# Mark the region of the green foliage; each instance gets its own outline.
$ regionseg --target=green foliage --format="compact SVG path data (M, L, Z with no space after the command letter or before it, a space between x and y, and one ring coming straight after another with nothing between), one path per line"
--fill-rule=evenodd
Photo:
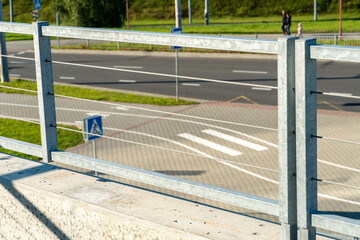
M38 124L20 121L19 120L3 119L0 118L0 136L6 137L35 144L41 145L40 127ZM58 139L58 144L59 150L65 150L80 144L84 142L82 134L77 132L69 131L61 129L57 129ZM34 160L39 160L39 158L21 153L16 152L1 148L0 147L0 152L11 154L17 156L26 158ZM75 129L77 128L66 126L66 128Z
M57 10L65 20L76 26L89 27L121 27L124 21L125 11L125 0L63 0L61 1L57 1L54 6L55 11Z

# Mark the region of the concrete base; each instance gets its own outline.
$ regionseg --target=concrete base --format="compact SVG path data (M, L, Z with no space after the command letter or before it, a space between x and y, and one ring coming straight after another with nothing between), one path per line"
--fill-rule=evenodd
M94 177L59 168L51 165L13 157L0 153L0 239L134 239L192 239L234 239L238 240L271 239L281 239L281 229L279 225L205 206L114 182L110 182Z

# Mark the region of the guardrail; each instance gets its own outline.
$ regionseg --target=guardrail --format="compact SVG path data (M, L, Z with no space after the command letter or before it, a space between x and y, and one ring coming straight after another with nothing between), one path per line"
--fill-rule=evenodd
M316 86L316 61L312 58L323 59L332 59L358 62L359 48L346 48L327 50L325 46L316 46L314 40L301 39L296 41L296 37L288 37L280 38L276 41L272 40L249 39L226 37L217 37L197 35L175 35L171 34L69 27L49 26L47 22L38 22L31 24L8 23L0 22L0 31L2 35L6 32L26 34L33 34L34 38L35 63L38 88L38 96L42 146L38 146L6 138L0 136L0 146L13 150L42 157L45 162L53 161L60 162L90 170L101 172L129 179L234 205L272 215L278 216L282 225L282 239L297 239L297 227L300 227L300 239L315 239L315 227L320 227L334 231L338 229L333 222L339 222L338 218L317 212L317 200L316 181L310 180L316 177L316 165L310 161L316 160L316 138L310 138L316 134L316 100L314 105ZM256 196L157 173L79 155L58 151L57 146L56 119L52 72L52 63L50 43L50 37L62 37L151 44L236 51L253 53L278 54L278 109L279 171L279 201ZM360 236L360 221L351 221L352 230L347 219L339 223L343 227L340 233L356 237ZM1 42L2 50L2 74L6 73L6 50L4 42ZM342 54L333 54L338 50Z

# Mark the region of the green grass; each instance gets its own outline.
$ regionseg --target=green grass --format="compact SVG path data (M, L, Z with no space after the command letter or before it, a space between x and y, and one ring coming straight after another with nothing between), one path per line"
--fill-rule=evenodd
M38 124L25 122L17 120L5 119L0 119L0 136L14 139L34 144L41 145L40 127ZM61 129L57 129L58 139L58 146L59 150L65 150L80 144L84 143L83 136L81 133L74 132ZM1 152L21 157L34 160L40 160L40 158L2 148L0 148L0 152ZM67 128L75 129L77 128L67 126Z
M281 15L277 16L259 17L242 17L210 18L210 25L207 26L203 25L204 21L203 19L193 19L193 24L189 26L187 18L182 20L184 33L193 34L259 34L277 34L281 33L280 24L281 26ZM296 32L297 25L298 21L302 23L304 33L337 33L339 29L338 14L318 14L318 21L313 21L313 15L292 15L292 32ZM170 32L171 25L173 28L176 20L158 20L150 19L148 20L138 20L130 21L130 29L138 31L163 32ZM343 19L342 24L343 32L360 32L360 18L353 14L343 14ZM32 35L7 34L7 40L23 40L32 39ZM123 26L122 30L126 30L126 26Z
M149 104L165 106L178 105L183 105L196 104L196 102L188 101L180 99L178 101L174 98L167 98L147 96L143 95L127 94L118 92L114 92L101 90L90 89L86 88L82 88L71 86L55 85L54 88L55 94L63 95L80 98L93 100L104 101L119 102L130 103ZM0 85L36 91L37 87L35 82L22 80L17 80L6 83L0 83ZM0 92L7 93L34 94L34 93L4 88L0 88Z

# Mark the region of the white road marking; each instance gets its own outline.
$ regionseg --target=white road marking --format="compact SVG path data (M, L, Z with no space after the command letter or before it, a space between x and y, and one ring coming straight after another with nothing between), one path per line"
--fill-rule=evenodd
M59 79L66 80L74 80L77 78L73 77L60 76Z
M134 83L137 81L135 80L118 80L119 82L130 83Z
M250 89L255 90L266 91L270 91L273 89L267 88L253 87Z
M141 66L121 66L115 65L112 67L117 68L133 69L143 69L143 67Z
M201 84L185 83L182 83L182 85L187 86L201 86Z
M21 55L25 54L25 52L19 52L16 54Z
M120 110L129 111L129 109L128 108L119 106L120 107L111 107L114 109Z
M214 130L208 129L201 132L203 132L216 137L244 146L255 150L257 151L261 151L266 150L269 148L244 140L216 131Z
M10 77L20 77L22 75L18 74L9 74Z
M13 64L24 64L25 62L11 61L8 63Z
M234 70L231 72L236 73L244 73L259 74L268 74L268 72L264 71L254 71L240 70Z
M100 115L104 118L108 117L109 115L110 117L110 114L106 114L97 112L94 112L90 113L85 113L90 116Z
M229 155L234 156L242 155L242 153L240 152L229 148L218 144L196 136L186 133L178 134L178 136L179 136L192 141L200 144L214 149L221 152L225 153Z

